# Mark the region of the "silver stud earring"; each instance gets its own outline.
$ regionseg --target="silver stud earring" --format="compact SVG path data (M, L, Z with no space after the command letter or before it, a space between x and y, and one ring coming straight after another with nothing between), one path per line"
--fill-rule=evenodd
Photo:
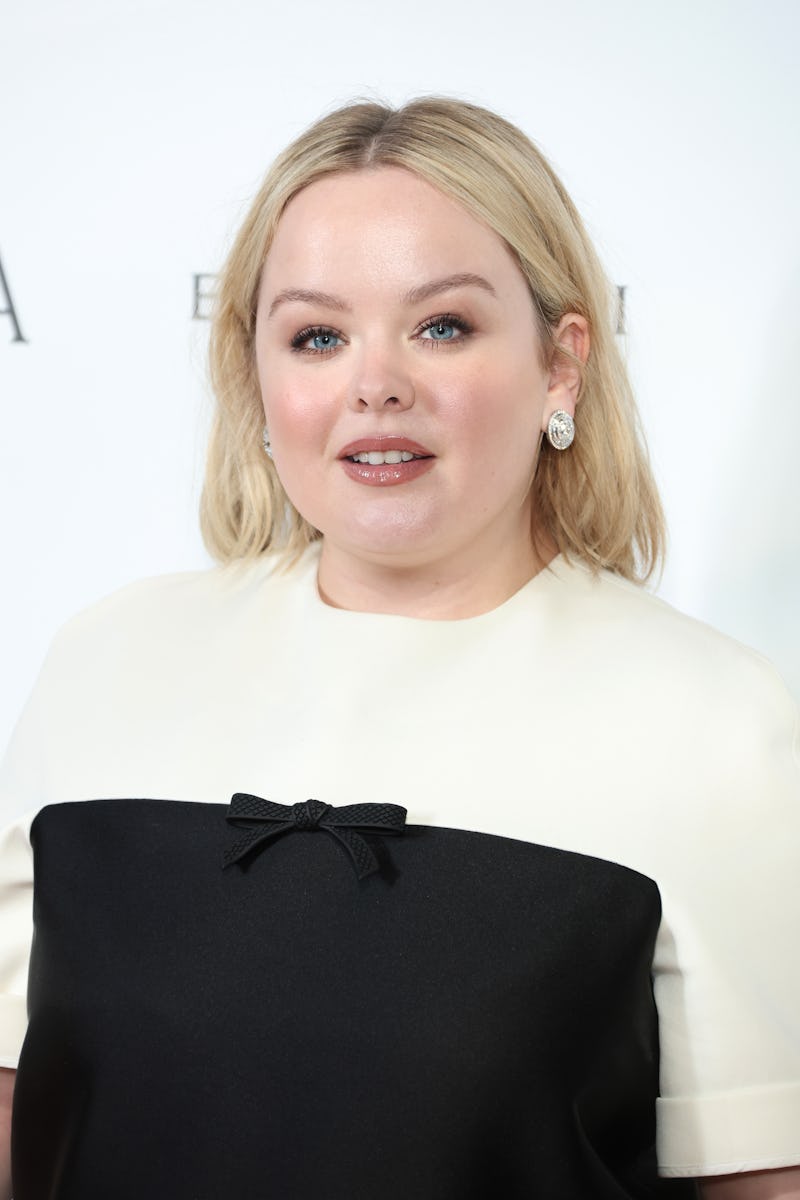
M271 460L273 455L267 426L265 424L263 431L262 438L264 451Z
M563 410L556 410L550 417L546 431L548 440L553 447L558 450L565 450L572 444L575 434L575 426L573 418Z

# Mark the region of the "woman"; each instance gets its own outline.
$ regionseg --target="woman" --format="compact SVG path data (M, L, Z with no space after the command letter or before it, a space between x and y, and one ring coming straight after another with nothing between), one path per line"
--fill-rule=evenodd
M145 581L118 592L68 624L56 639L6 759L4 787L38 815L8 832L4 852L8 1068L18 1048L30 937L31 843L37 884L27 1027L14 1102L14 1196L329 1197L650 1196L667 1192L739 1199L800 1195L796 841L798 818L793 706L768 664L646 594L637 584L654 570L663 542L661 515L612 330L610 293L573 205L539 152L501 117L455 100L420 99L395 112L377 104L352 104L319 121L277 160L244 223L224 271L211 347L218 407L203 502L203 533L221 568Z

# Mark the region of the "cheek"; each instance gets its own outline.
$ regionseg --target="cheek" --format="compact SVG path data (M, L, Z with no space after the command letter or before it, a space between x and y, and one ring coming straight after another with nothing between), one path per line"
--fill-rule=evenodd
M504 370L481 368L464 375L450 386L439 391L440 412L447 414L447 424L459 443L481 446L496 453L504 452L503 456L525 458L534 452L537 444L544 401L541 380L528 370L512 368Z
M293 444L313 443L323 436L330 423L334 406L329 395L311 379L298 384L296 379L288 380L273 375L261 385L261 395L266 418L273 440L284 444L284 449L290 449Z

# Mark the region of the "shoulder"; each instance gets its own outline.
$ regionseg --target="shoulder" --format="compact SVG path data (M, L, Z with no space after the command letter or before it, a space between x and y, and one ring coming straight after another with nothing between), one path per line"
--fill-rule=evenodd
M559 563L552 568L557 584L552 588L562 614L571 625L573 634L580 629L582 642L594 641L616 657L619 669L640 662L659 667L668 676L687 671L693 681L699 683L704 678L718 680L728 672L779 679L775 669L765 657L705 622L684 613L643 587L607 571L594 575L586 568L574 563Z
M164 640L189 639L202 636L228 617L235 619L236 609L251 605L267 579L276 571L277 561L268 555L255 559L201 570L178 572L139 579L113 591L68 618L56 632L51 646L50 657L84 652L90 647L111 651L115 648L153 645Z
M266 640L270 635L270 577L284 578L274 556L263 557L202 570L171 573L140 579L113 591L71 616L58 628L49 645L33 691L35 705L62 715L92 709L103 703L121 702L123 692L144 701L148 693L155 702L155 691L169 679L199 680L210 664L243 658L256 628Z
M245 595L276 570L277 559L265 555L251 560L234 562L198 570L156 575L133 581L109 593L72 615L62 626L62 630L76 633L95 625L164 611L199 612L222 601Z
M609 695L623 693L640 704L643 713L663 722L662 730L694 721L698 731L727 725L730 733L745 728L757 736L777 727L796 733L797 707L774 665L761 654L702 621L684 614L646 589L609 572L592 573L583 566L560 562L554 565L553 596L558 596L559 620L563 620L578 657L604 681Z

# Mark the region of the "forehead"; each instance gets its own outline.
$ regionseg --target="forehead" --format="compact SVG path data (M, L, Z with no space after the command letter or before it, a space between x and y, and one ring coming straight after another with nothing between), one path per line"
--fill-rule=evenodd
M464 206L412 172L402 167L383 166L322 177L301 190L289 203L281 217L262 273L262 286L330 286L332 274L365 285L395 282L414 283L433 276L459 272L492 273L495 286L527 287L518 263L501 238L487 225L472 215Z

